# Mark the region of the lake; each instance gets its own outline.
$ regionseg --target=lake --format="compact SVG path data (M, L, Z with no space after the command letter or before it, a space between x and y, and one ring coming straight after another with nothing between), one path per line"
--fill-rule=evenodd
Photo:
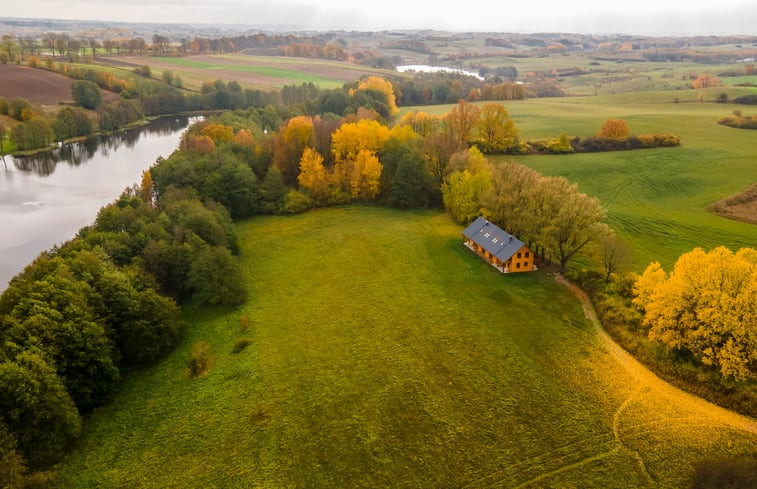
M92 138L84 142L64 145L50 153L21 157L5 156L4 163L0 160L0 220L2 227L0 234L0 291L5 290L10 279L42 252L75 236L79 229L93 222L99 209L117 198L124 189L140 182L142 172L154 164L159 155L166 157L177 149L183 130L198 118L172 116L155 120L146 125L111 135Z
M441 66L421 65L403 65L395 67L398 72L426 72L433 73L438 72L457 73L475 77L481 80L485 79L478 74L478 73L461 69Z

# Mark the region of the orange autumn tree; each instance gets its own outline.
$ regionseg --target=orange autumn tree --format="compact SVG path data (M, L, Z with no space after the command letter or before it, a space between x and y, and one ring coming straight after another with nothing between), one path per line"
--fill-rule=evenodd
M240 129L234 136L233 141L235 145L241 148L253 150L255 149L255 143L254 138L250 130L244 129Z
M599 139L624 140L629 137L630 131L624 119L609 119L604 122L600 131L598 132L596 137Z

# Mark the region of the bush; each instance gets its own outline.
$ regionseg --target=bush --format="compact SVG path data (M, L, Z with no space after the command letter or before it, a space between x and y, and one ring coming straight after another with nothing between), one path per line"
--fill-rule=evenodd
M17 120L22 120L22 115L25 110L33 110L32 105L25 99L18 97L11 99L8 103L8 107L7 114L8 116Z
M312 199L308 196L296 190L292 189L286 194L283 209L284 212L288 214L293 214L303 212L313 205Z
M196 342L193 346L191 356L188 365L188 372L191 377L196 377L208 371L212 363L212 357L210 345L205 341L201 340Z
M101 104L102 99L99 87L94 83L90 81L84 81L80 80L73 83L71 87L73 99L76 104L88 109L96 109Z
M234 346L231 353L235 354L239 353L244 350L248 346L253 343L253 340L248 338L242 338L237 341Z
M133 69L133 72L138 75L142 76L146 78L150 78L151 76L151 69L150 67L146 65L142 65L137 67Z

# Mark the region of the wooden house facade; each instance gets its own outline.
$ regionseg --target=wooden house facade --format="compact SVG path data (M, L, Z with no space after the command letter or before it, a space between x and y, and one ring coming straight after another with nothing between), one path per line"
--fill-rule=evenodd
M464 244L493 266L504 273L521 272L536 270L534 263L535 255L524 243L500 228L479 216L474 222L463 231Z

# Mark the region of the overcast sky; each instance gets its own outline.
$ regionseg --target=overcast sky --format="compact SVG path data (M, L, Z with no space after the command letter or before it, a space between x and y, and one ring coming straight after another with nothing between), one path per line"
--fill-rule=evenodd
M3 17L20 17L98 20L116 20L134 22L215 23L261 25L295 25L307 29L379 30L396 29L433 29L459 31L613 33L662 35L723 34L757 34L757 0L501 0L457 1L441 0L432 2L408 0L328 0L309 1L291 0L8 0L2 8Z

